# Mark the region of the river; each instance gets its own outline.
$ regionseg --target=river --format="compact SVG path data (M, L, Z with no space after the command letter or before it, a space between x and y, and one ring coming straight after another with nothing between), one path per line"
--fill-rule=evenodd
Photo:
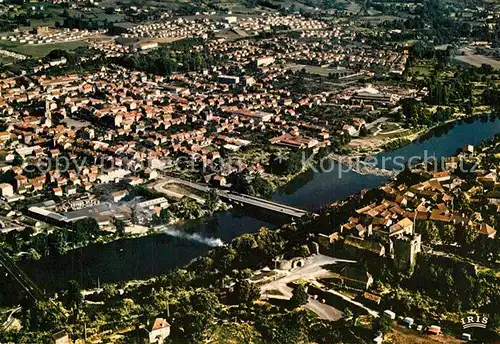
M137 238L120 240L106 244L97 244L73 251L61 257L47 257L24 266L27 273L41 286L49 291L55 291L72 279L78 280L85 287L96 286L99 278L101 283L123 281L133 279L142 279L164 273L173 268L185 265L193 259L203 254L219 242L227 242L244 233L255 232L262 226L273 228L280 222L264 214L252 211L243 212L236 210L228 212L220 213L211 218L187 222L172 229L170 233L175 235L160 234ZM387 181L386 177L359 174L351 171L342 171L338 165L325 164L326 172L310 170L300 175L288 184L276 191L272 198L275 201L311 210L316 210L364 189L376 187ZM378 161L401 156L407 159L414 156L423 157L425 152L438 158L452 155L459 149L468 144L476 144L500 132L500 118L485 118L455 122L436 128L413 143L393 151L380 153L376 157Z

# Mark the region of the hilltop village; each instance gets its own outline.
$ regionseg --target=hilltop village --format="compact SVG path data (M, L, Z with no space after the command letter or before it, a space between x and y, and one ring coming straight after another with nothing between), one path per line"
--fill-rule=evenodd
M94 1L5 2L0 4L0 156L0 266L6 277L0 282L0 343L301 343L460 343L465 341L492 342L499 339L498 280L500 209L500 142L497 127L500 107L499 10L495 4L446 2L431 0L420 2L293 1L287 5L268 0L221 4L104 0L102 4ZM494 134L471 138L446 157L402 163L399 169L370 162L378 154L426 140L426 134L446 135L448 131L477 123L490 124ZM317 207L289 204L279 197L308 178L316 179L325 165L337 167L339 184L353 184L354 194ZM195 233L190 228L209 219L224 222L229 217L241 219L229 240L219 240L218 229ZM103 277L106 263L142 278ZM134 245L133 261L151 262L151 270L141 271L124 257L130 244ZM166 260L154 258L158 251L185 264L157 269ZM364 177L381 179L372 189L357 181ZM98 269L85 266L87 252L93 252ZM59 275L50 277L56 286L43 283L56 266ZM266 223L250 229L250 218ZM200 252L193 258L188 251L194 247ZM145 239L153 242L143 253Z

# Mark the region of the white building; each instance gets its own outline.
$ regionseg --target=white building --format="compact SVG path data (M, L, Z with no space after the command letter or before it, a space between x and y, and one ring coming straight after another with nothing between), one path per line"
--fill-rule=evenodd
M167 337L169 336L170 332L170 325L165 319L161 318L157 318L155 321L151 331L148 331L149 337L149 343L155 343L162 344Z
M227 22L229 24L236 23L237 21L237 17L235 16L228 16L224 18L225 22Z
M158 48L158 43L156 42L143 42L139 44L140 49L143 50L153 49Z
M267 66L275 62L275 58L271 56L267 56L263 57L257 58L256 62L257 66Z
M0 183L0 191L2 196L5 197L13 196L14 192L13 190L13 186L10 184L6 183L2 183L1 185Z

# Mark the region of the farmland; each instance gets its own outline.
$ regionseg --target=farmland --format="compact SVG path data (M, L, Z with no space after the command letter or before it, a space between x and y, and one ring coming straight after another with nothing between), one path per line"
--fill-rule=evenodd
M69 42L65 42L48 44L24 45L19 45L5 44L7 45L2 44L6 49L11 51L20 53L37 58L46 56L47 54L56 49L73 50L79 47L86 46L88 45L82 41L73 41Z
M456 56L455 59L475 67L480 67L484 64L489 65L496 69L500 69L500 61L496 60L493 59L483 55L465 55L463 56Z

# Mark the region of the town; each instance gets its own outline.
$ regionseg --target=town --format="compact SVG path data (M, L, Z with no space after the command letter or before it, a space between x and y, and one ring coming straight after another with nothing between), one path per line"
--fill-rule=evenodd
M306 1L176 2L94 0L69 2L56 0L45 2L6 1L0 4L0 177L0 264L6 276L0 284L0 342L89 343L430 343L493 342L499 339L498 280L500 208L500 59L500 7L495 2L426 0L419 2Z

